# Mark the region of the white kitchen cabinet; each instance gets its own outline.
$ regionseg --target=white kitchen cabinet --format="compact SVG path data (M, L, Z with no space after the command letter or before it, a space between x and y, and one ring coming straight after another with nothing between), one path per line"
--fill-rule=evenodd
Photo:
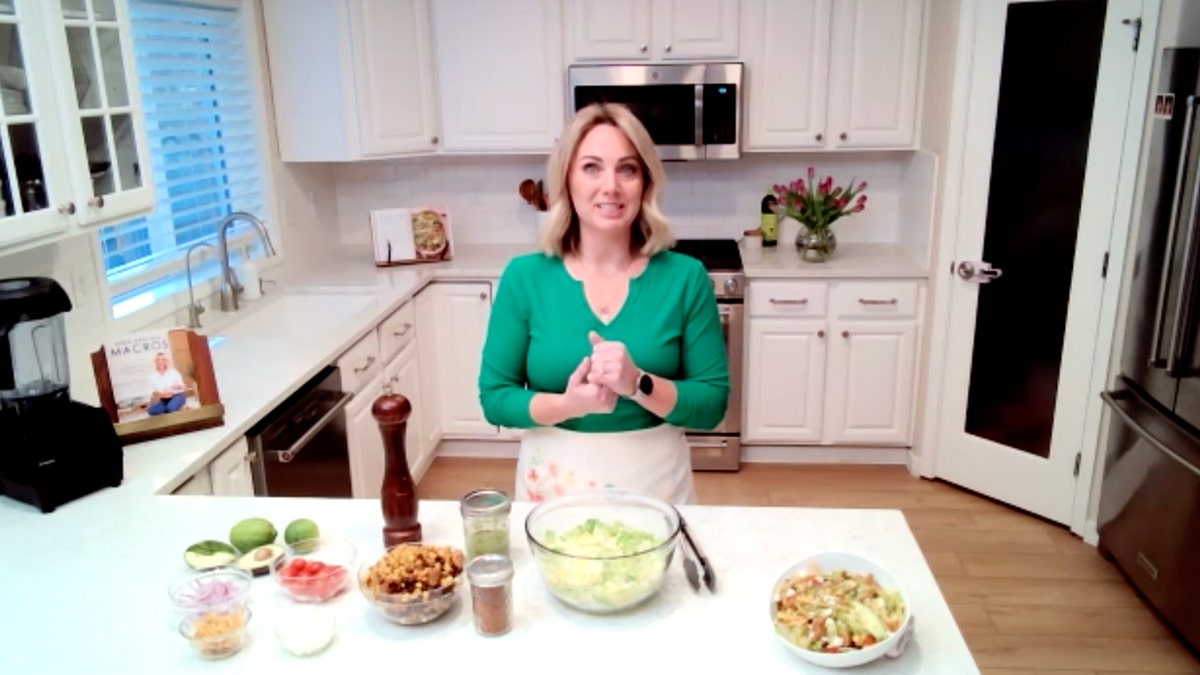
M760 318L750 320L747 343L745 390L745 440L750 441L820 442L823 437L823 397L825 381L827 332L824 320Z
M569 53L576 61L704 59L736 59L739 55L739 0L566 0L566 21Z
M742 0L742 59L746 65L745 151L784 151L806 149L877 148L911 148L915 145L925 0Z
M744 100L746 104L744 150L787 150L825 147L830 30L831 0L742 0L742 54L747 63Z
M829 371L826 379L827 423L827 439L834 443L850 443L904 445L909 443L912 412L913 378L916 347L917 325L910 321L884 321L868 322L847 320L833 322L829 344Z
M829 99L829 136L835 147L855 148L908 147L914 145L919 85L924 0L839 0L833 4L833 25L830 60Z
M415 408L414 412L420 419L420 427L424 437L423 443L430 454L435 453L442 436L441 408L439 382L441 375L438 369L438 355L439 347L437 327L438 323L436 309L439 295L431 287L425 287L414 299L417 333L415 342L419 382L424 384L420 405Z
M434 90L428 0L263 0L264 19L280 151L283 161L345 161L436 152L439 143Z
M148 212L155 204L146 131L132 47L131 32L126 0L104 2L17 0L0 4L0 115L5 128L4 148L0 156L0 247L71 234L82 227Z
M564 118L563 61L561 4L559 0L507 0L501 4L492 0L439 0L432 5L443 144L445 152L473 152L492 153L549 152L560 135ZM481 105L484 101L504 102L500 105Z
M383 390L384 375L382 372L352 398L344 408L346 433L350 464L352 498L377 498L380 493L384 462L384 446L380 429L372 413L372 406Z
M215 496L254 496L252 471L247 440L243 436L209 463L208 471L211 482L211 493Z
M213 496L213 484L207 467L192 476L172 492L173 495L184 496Z
M432 448L427 447L421 426L421 417L417 412L427 397L423 395L420 383L415 347L406 347L384 370L383 390L406 396L413 408L407 423L405 437L407 462L414 481L418 481L424 474L432 460ZM382 478L382 462L378 472Z
M749 443L906 446L911 443L915 360L921 303L920 283L909 280L754 280L750 283L746 304L748 319L746 355L744 440Z
M434 319L437 342L436 367L436 386L439 396L442 436L449 438L498 438L500 429L486 421L479 401L478 386L482 350L490 314L491 298L491 284L486 282L471 282L467 283L439 282L428 287L424 293L431 293L434 306ZM426 335L421 334L418 339L423 342Z

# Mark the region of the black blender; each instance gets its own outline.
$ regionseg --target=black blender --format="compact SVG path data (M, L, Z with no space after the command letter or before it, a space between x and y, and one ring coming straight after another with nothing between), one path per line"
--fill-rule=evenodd
M60 285L50 278L32 277L0 280L0 490L7 496L32 505L47 513L70 501L105 487L118 487L123 480L123 455L121 444L105 411L71 400L69 393L69 373L64 314L71 309L70 300Z

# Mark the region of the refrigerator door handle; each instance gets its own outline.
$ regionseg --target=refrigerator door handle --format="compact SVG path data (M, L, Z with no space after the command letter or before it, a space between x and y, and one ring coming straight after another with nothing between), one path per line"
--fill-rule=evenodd
M1129 411L1123 401L1130 399L1133 395L1126 391L1101 392L1102 401L1119 417L1144 440L1157 450L1175 461L1180 465L1200 477L1200 469L1190 463L1173 450L1169 445L1161 440L1135 418L1133 414Z
M1180 277L1180 283L1175 305L1175 315L1171 333L1166 371L1172 377L1184 377L1183 353L1186 347L1186 338L1184 334L1188 327L1193 299L1193 291L1195 287L1196 259L1197 206L1194 201L1191 211L1191 225L1184 242L1184 259ZM1200 196L1200 180L1197 180L1197 190L1193 196L1193 200Z
M1184 187L1195 122L1195 113L1197 101L1196 96L1188 96L1186 103L1186 113L1184 133L1181 145L1173 199L1170 216L1163 262L1150 347L1149 366L1155 368L1163 368L1166 364L1160 357L1159 346L1163 336L1164 315L1170 283L1175 241L1184 192ZM1191 220L1194 224L1197 197L1200 196L1200 172L1192 191ZM1177 325L1179 318L1177 314L1176 319Z

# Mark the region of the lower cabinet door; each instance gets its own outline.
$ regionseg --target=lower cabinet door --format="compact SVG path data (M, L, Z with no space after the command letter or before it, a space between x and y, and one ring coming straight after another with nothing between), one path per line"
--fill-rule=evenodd
M376 398L382 393L384 374L382 373L357 392L345 408L347 441L349 453L352 497L357 498L379 497L382 484L384 461L384 446L379 427L372 414L372 407Z
M209 468L213 496L254 496L254 490L251 469L251 464L248 458L249 446L244 436L229 447L210 463Z
M825 387L826 325L823 320L769 319L754 318L750 320L747 359L745 434L747 442L784 442L809 443L822 441L823 409L822 395Z
M826 384L825 399L827 403L827 440L834 443L852 443L909 445L912 410L914 364L916 353L916 324L912 322L861 322L846 321L834 323L829 340L829 374Z
M409 345L385 369L384 389L403 396L408 399L413 409L407 421L405 437L407 462L414 481L418 481L427 469L430 458L430 449L424 437L419 410L428 397L421 390L415 348ZM382 478L382 464L378 471Z

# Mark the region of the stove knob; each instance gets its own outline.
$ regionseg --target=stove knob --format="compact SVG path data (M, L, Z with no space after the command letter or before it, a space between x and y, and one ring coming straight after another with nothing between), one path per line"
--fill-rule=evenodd
M736 293L738 289L738 284L736 278L730 278L725 281L724 286L726 293L731 295Z

